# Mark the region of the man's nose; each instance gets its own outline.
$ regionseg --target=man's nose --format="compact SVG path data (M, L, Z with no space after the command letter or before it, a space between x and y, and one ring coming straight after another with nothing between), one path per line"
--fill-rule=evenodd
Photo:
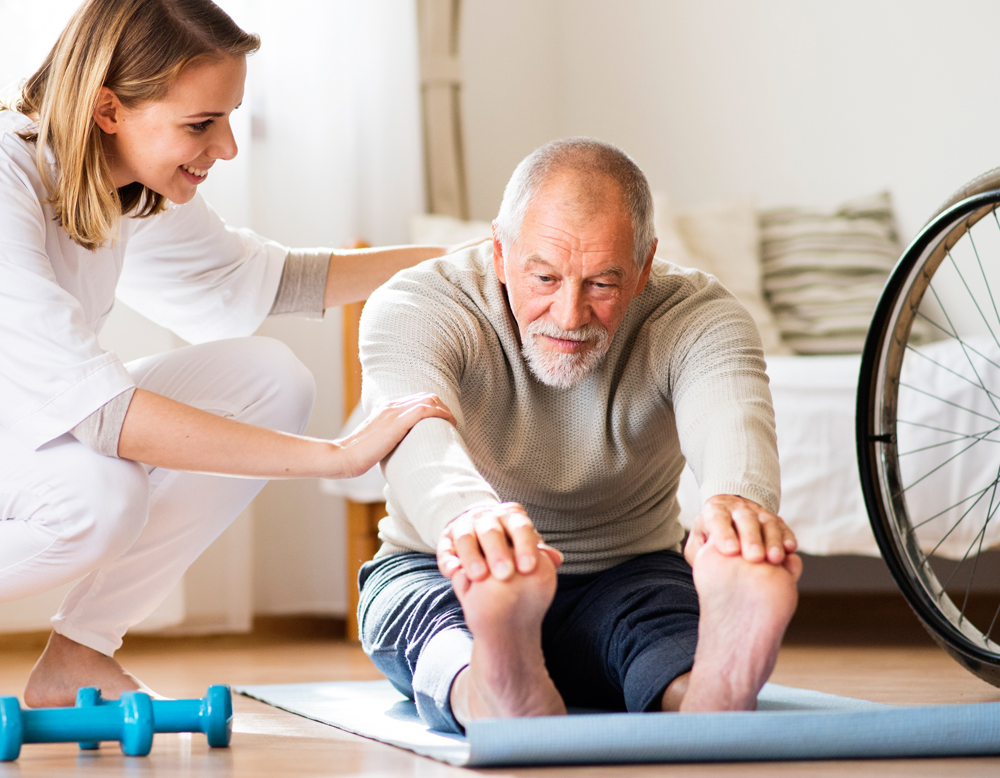
M564 330L571 331L578 329L589 322L589 310L583 295L579 289L573 288L565 284L560 290L554 304L550 310L553 319L558 326Z

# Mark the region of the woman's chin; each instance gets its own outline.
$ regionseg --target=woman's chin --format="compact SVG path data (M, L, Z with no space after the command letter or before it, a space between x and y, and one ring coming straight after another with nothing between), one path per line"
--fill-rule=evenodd
M162 193L165 198L176 205L182 205L191 201L197 192L197 188L192 186L182 188L174 187L169 190Z

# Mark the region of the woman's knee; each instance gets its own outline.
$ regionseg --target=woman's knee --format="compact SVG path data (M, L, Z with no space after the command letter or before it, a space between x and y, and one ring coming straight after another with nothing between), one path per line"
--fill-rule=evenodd
M119 556L135 543L147 522L149 509L149 478L143 466L130 460L110 458L88 451L89 456L83 457L72 488L74 493L66 496L64 504L68 513L68 519L64 524L64 539L75 547L75 553L90 565Z
M295 433L303 432L309 420L316 398L316 386L314 377L309 370L286 344L276 339L264 337L255 337L246 340L243 347L247 349L245 362L252 374L247 383L254 387L254 395L244 414L236 417L243 421Z

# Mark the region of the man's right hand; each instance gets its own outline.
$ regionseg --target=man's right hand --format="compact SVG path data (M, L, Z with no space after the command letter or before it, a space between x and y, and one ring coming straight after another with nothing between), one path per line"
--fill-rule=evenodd
M558 568L564 559L559 551L545 544L521 505L511 502L497 505L475 507L458 516L447 525L438 544L437 561L441 574L450 579L460 572L472 582L485 580L490 575L500 580L507 580L517 572L527 575L534 571L538 563L538 554L546 553Z

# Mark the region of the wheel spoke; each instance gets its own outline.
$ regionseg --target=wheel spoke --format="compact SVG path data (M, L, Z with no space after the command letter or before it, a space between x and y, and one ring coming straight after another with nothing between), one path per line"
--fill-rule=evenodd
M992 397L1000 399L1000 395L992 392L985 388L982 384L972 380L965 376L933 359L917 349L907 344L905 349L919 356L945 371L954 375L969 384L975 387L983 390Z
M982 492L968 509L959 518L926 556L928 558L934 555L940 548L947 539L964 520L980 501L989 489Z
M973 435L963 435L947 441L931 444L904 452L897 453L897 457L901 457L949 445L967 439L977 437ZM1000 440L996 440L991 438L983 437L979 439L990 442L1000 443Z
M1000 325L1000 311L998 311L997 304L994 296L977 247L970 230L969 235L970 243L972 246L984 285L990 300L998 325ZM1000 228L1000 221L998 221L995 207L992 213L994 219Z
M1000 348L1000 341L998 341L993 329L987 319L966 280L950 252L948 252L948 258L951 264L969 295L969 296L980 315L995 344ZM975 247L971 231L967 234L978 262L979 257ZM988 282L986 282L988 290ZM981 262L980 269L982 269Z
M961 337L957 338L964 355L977 379L978 385L986 394L995 411L1000 415L1000 411L989 392L986 388L968 352L965 342ZM950 252L948 257L967 290L995 342L997 342L994 334L983 314L957 266ZM928 287L936 300L949 325L955 330L953 323L932 282ZM997 343L998 349L1000 349L1000 343Z
M943 333L948 337L957 341L962 344L971 351L979 356L987 362L998 369L1000 369L1000 364L978 350L970 344L964 341L955 333L945 328L922 312L918 310L916 315Z
M986 419L991 422L998 422L998 419L986 415L979 412L945 399L926 391L911 385L900 382L899 387L909 389L946 404L980 417Z
M935 467L913 482L901 489L899 494L903 494L911 488L915 486L940 469L951 462L959 456L980 443L982 439L978 439L973 442Z
M896 419L896 425L903 424L913 426L963 437L980 437L991 434L995 430L1000 429L1000 425L984 433L965 433L953 430L937 427L922 423L901 419Z
M948 578L942 585L942 590L947 590L952 580L958 572L961 566L968 558L974 547L978 544L979 548L973 563L973 570L967 586L963 606L960 612L964 615L965 607L972 581L974 577L985 534L991 520L1000 506L996 501L998 481L1000 483L1000 469L998 469L997 477L992 484L991 491L990 501L986 511L987 517L982 527L975 536L959 562L952 571Z
M978 545L973 562L972 570L967 583L960 613L960 619L964 619L971 591L972 586L981 557L983 544L988 526L1000 505L994 507L996 495L996 486L994 486L989 507L987 511L987 518L978 534ZM963 556L962 562L966 560L973 547L977 544L975 537L972 543ZM986 639L990 639L987 634ZM955 571L959 568L956 566Z
M910 533L913 534L918 529L961 505L974 497L980 497L997 483L993 482L978 492L974 492L955 503L945 508L937 513L918 523L910 525Z

